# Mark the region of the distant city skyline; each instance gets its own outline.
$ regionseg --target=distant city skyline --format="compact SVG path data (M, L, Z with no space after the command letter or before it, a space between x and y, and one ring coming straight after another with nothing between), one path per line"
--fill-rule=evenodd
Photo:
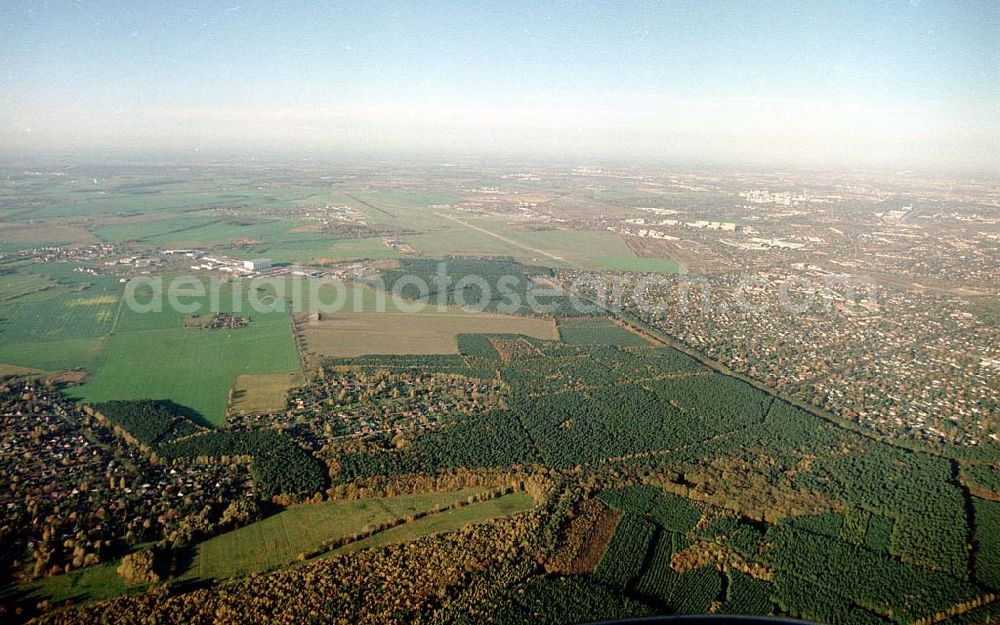
M31 2L7 0L0 7L0 152L7 154L85 150L187 150L342 154L358 152L496 155L590 159L691 160L705 163L850 168L1000 169L1000 12L994 2L888 1L825 2L499 3L295 3L287 6L237 0L226 3Z

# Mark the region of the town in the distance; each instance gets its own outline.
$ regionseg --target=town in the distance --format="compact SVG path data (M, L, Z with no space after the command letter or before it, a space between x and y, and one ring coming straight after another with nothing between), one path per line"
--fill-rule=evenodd
M1000 613L1000 182L924 175L684 169L656 166L467 160L408 162L243 161L205 158L124 165L50 159L0 162L0 607L0 621L50 623L108 622L567 623L663 614L785 615L823 623L980 623Z

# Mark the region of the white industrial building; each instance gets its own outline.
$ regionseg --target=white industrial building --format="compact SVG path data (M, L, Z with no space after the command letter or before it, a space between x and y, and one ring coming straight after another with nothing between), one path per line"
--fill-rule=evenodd
M250 271L262 271L270 269L272 267L272 263L271 259L263 258L248 260L243 260L243 268Z

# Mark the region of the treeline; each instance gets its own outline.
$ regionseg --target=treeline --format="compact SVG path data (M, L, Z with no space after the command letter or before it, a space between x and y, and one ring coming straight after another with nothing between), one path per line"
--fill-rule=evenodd
M331 486L326 492L329 500L340 500L375 499L410 494L434 492L448 492L481 487L495 488L509 487L515 490L525 490L534 495L542 493L546 479L535 472L514 467L473 470L461 469L445 469L433 474L406 474L382 475L358 478L350 482Z
M1000 502L974 499L975 536L976 546L975 570L977 580L989 587L996 590L1000 590Z
M304 561L314 558L322 554L331 552L407 523L412 523L418 520L450 510L457 510L467 506L496 499L518 491L515 487L504 486L470 495L463 499L457 499L447 506L436 504L430 509L413 512L403 517L392 518L378 523L367 524L355 532L343 536L327 539L316 549L298 554L297 561Z
M348 366L356 369L359 373L370 375L380 371L387 371L394 374L408 373L414 375L440 374L461 376L485 380L494 379L497 374L497 365L489 359L464 358L458 355L420 355L402 356L368 355L354 358L330 359L326 363L329 367Z
M84 603L46 614L36 621L45 624L66 624L108 622L133 623L300 623L333 621L361 625L381 625L439 621L435 618L470 586L470 581L493 571L509 570L509 565L521 559L523 545L532 539L538 525L538 514L528 513L467 526L455 531L433 535L409 543L364 550L344 557L325 558L272 572L233 579L211 586L191 587L174 592L162 585L148 591L128 594L109 601ZM609 591L596 600L601 601L614 595Z
M963 464L961 468L961 475L964 482L974 494L994 499L1000 499L1000 469L993 465L987 464Z

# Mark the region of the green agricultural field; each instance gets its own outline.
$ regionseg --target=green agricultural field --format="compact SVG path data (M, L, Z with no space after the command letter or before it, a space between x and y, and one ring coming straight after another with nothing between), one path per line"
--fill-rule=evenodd
M50 371L60 371L78 368L90 369L96 364L101 355L106 341L104 337L32 342L4 343L0 347L5 361L10 364Z
M120 289L115 286L104 288L95 285L78 291L62 288L44 291L45 298L26 296L0 304L0 331L3 343L60 340L88 337L97 337L107 335L111 330L120 299Z
M389 286L383 291L355 282L342 282L336 285L322 282L315 283L320 288L315 292L311 291L311 283L306 280L288 280L283 282L284 298L292 300L295 312L318 312L326 314L374 313L400 314L425 316L443 314L474 315L479 313L464 311L454 306L439 308L438 300L434 298L422 305L407 298L403 294L395 298Z
M519 273L512 275L520 281L511 291L515 297L510 298L494 287L503 273L491 273L493 262L489 263L487 269L466 271L454 260L447 264L448 274L454 282L469 274L482 277L490 287L493 298L483 312L476 312L480 295L478 289L468 294L464 303L466 310L455 305L458 300L451 295L429 291L420 293L404 280L397 285L395 281L401 276L410 276L421 279L432 288L438 261L428 261L429 266L418 267L401 264L401 269L384 273L384 288L375 288L356 283L342 282L336 285L324 282L313 283L319 289L314 291L308 280L289 280L284 287L284 296L293 300L296 313L317 312L322 314L379 313L432 316L436 315L489 317L499 307L492 304L511 304L519 300L518 315L499 314L508 318L529 313L527 298L518 288L528 283L529 277ZM558 304L557 298L538 297L540 304ZM541 338L557 338L553 330Z
M427 493L380 499L337 501L300 505L245 527L218 536L198 544L193 563L184 576L190 578L217 579L261 571L292 562L302 553L313 551L322 546L325 540L342 537L359 531L367 525L382 523L439 506L445 508L456 502L483 491L485 489L468 489L463 491L439 493Z
M459 224L441 223L439 230L401 237L401 240L425 256L431 257L458 256L507 256L534 261L534 257L545 258L537 254L532 255L522 248L478 231L466 229Z
M113 278L92 276L73 272L70 264L50 264L18 267L16 272L0 277L0 352L3 363L52 371L92 366L100 354L106 336L111 332L121 297L121 288Z
M353 239L337 239L331 236L319 236L315 233L303 233L298 236L287 235L269 240L248 249L255 255L270 258L276 262L298 262L323 263L335 261L366 259L390 259L400 257L399 252L385 245L380 237Z
M402 237L402 240L426 256L508 256L529 264L552 266L574 266L595 269L605 268L599 258L631 259L635 255L615 233L596 231L578 231L557 229L532 231L515 230L498 221L485 219L468 219L459 215L457 219L439 219L432 227L420 234Z
M501 233L506 237L526 246L544 251L564 259L568 262L590 268L603 268L598 259L611 257L630 258L635 256L617 234L605 231L542 230L538 231L511 231ZM496 225L476 224L491 229Z
M376 198L377 202L390 208L408 208L425 209L431 205L450 204L457 202L459 197L446 190L438 188L426 188L422 189L393 189L380 192Z
M101 190L87 190L65 195L48 205L19 215L20 218L45 219L92 217L105 215L124 216L175 211L206 206L226 200L227 195L209 191L178 192L136 195L121 193L101 193Z
M0 301L6 301L18 299L52 290L59 285L46 276L24 272L17 272L9 274L0 275Z
M368 190L338 194L332 201L348 205L365 214L368 223L387 224L420 231L435 230L440 224L440 218L436 217L435 210L428 207L436 205L448 205L456 203L459 198L446 190L440 189L392 189L373 192Z
M46 205L18 213L18 218L23 220L34 219L98 218L104 216L122 217L158 213L180 213L217 207L254 205L259 208L293 206L310 194L300 190L278 189L262 190L246 187L234 192L218 192L218 183L193 182L150 190L140 193L99 185L83 188L67 185L46 194L50 202Z
M157 237L183 236L184 231L200 228L219 220L209 217L186 216L152 219L146 217L134 218L118 223L110 223L91 228L92 232L102 240L113 243L121 243L127 241L137 241L142 242Z
M271 237L282 235L301 224L295 221L277 220L262 221L248 220L244 222L229 222L217 220L197 226L149 237L142 241L150 245L183 247L192 246L204 246L230 242L236 240L255 240L264 241Z
M273 317L259 316L247 327L231 330L164 329L119 333L107 339L106 349L94 375L87 383L71 392L74 397L90 402L124 399L168 399L194 410L210 422L220 425L224 422L228 392L236 376L260 373L292 373L300 367L287 317L282 313L274 313Z
M338 240L331 245L329 254L325 257L340 260L365 259L387 259L400 257L400 253L395 250L384 245L381 238L364 238L360 239L350 239Z
M293 373L299 370L300 365L287 312L280 310L269 312L247 311L240 313L250 317L251 322L242 328L211 330L182 327L185 314L165 306L161 312L137 312L125 306L113 336L107 336L105 350L87 383L71 391L74 397L91 402L125 399L168 399L194 410L211 423L223 425L229 390L237 376L252 374ZM221 307L231 303L231 290L223 290L220 299ZM209 297L184 300L201 302L207 309ZM136 300L146 301L139 291Z

